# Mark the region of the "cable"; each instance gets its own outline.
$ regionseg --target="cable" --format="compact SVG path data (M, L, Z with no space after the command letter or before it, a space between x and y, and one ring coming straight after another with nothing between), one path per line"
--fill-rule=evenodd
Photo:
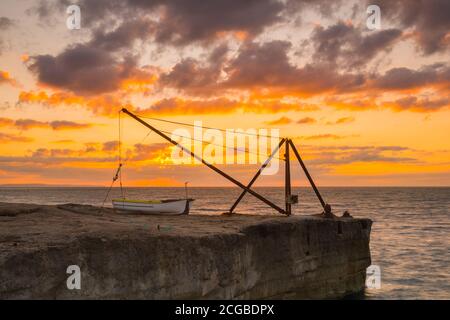
M215 144L211 142L208 142L190 137L185 136L172 133L167 131L162 130L158 130L160 131L167 134L177 136L182 138L189 139L195 141L201 142L204 144L209 144L221 147L225 149L234 150L246 153L255 155L268 157L268 155L266 154L264 154L252 152L245 150L239 150L239 149L235 147L231 148L224 145ZM274 156L273 158L284 161L284 159L277 157Z
M144 116L137 114L140 118L143 118L157 121L186 126L193 127L197 127L201 128L218 130L222 132L227 132L227 130L219 128L210 127L204 126L200 126L192 124L180 122L172 121L164 119L150 117ZM250 133L240 132L234 132L237 134L255 136L259 136L269 138L273 138L273 136L263 135Z

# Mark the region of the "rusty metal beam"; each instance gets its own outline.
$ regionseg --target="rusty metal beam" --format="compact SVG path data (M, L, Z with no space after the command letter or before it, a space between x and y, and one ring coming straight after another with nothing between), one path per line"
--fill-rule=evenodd
M278 146L275 148L271 154L264 163L259 169L254 176L251 181L247 184L247 188L251 188L254 183L260 175L262 172L267 166L278 151L285 142L286 140L284 137L280 142ZM242 192L235 202L231 207L229 211L230 215L234 210L245 195L248 191L244 190Z
M289 138L285 144L285 210L287 215L291 215L291 187L290 166L290 156L289 154L290 140Z
M316 195L325 211L326 212L330 210L325 206L327 206L314 182L307 169L300 155L292 141L293 140L289 140L288 142L292 148L293 151L304 172Z

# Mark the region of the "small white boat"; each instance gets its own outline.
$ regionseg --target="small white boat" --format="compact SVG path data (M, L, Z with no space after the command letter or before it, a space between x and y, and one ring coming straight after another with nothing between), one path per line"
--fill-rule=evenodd
M187 214L189 213L189 210L194 199L179 199L157 200L140 200L118 199L112 199L113 208L116 210L125 211L140 212L150 214L176 215Z

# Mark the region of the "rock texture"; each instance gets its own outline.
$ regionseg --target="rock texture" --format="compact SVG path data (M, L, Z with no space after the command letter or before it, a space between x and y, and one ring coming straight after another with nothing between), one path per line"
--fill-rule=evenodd
M172 217L117 214L108 209L100 212L94 207L73 205L51 206L0 204L0 299L80 299L84 298L141 299L206 299L337 298L360 291L364 288L366 268L370 265L369 241L371 221L367 219L342 218L326 219L316 216L247 216L243 215L225 216L198 215ZM68 290L66 283L68 275L65 271L69 265L78 265L81 270L81 290Z

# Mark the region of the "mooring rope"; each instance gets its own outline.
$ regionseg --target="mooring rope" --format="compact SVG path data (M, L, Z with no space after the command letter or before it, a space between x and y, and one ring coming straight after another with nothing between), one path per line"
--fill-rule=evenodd
M119 135L118 139L119 159L119 164L116 172L112 179L112 181L109 187L105 197L102 203L102 205L100 209L100 212L102 212L105 203L108 198L113 186L115 182L119 179L122 198L123 199L124 199L124 195L122 183L122 176L121 174L122 170L121 170L123 163L122 165L121 154L121 115L122 111L120 109L119 114Z
M114 177L113 178L110 186L104 199L102 203L101 210L99 211L102 211L104 207L104 205L109 195L115 181L119 178L121 170L122 164L119 164L119 166Z

